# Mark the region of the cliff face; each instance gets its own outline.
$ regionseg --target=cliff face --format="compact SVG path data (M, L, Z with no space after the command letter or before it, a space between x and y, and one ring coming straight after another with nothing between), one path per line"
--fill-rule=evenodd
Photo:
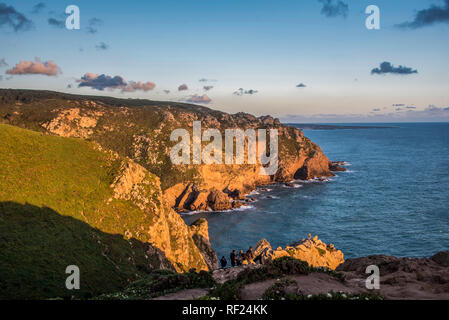
M209 269L209 270L213 270L218 269L218 260L215 252L210 245L208 227L207 220L202 218L197 220L191 225L189 227L190 234L195 244L200 250L205 261Z
M257 186L278 181L285 182L294 179L310 179L323 176L331 176L328 160L319 147L304 136L299 129L282 125L278 120L269 116L257 117L245 113L229 114L203 107L179 103L78 96L54 93L19 90L0 90L3 95L0 110L4 122L65 137L76 137L97 142L105 149L112 150L122 156L128 157L159 177L164 196L168 202L176 211L195 210L224 210L242 205L238 200ZM177 142L170 141L170 134L175 129L184 128L192 135L193 121L201 121L203 131L209 128L218 129L223 134L226 129L277 129L279 133L279 164L277 172L272 176L259 175L259 165L173 165L170 159L170 150Z
M201 221L198 232L187 226L179 215L165 203L160 185L159 178L140 165L92 142L43 134L0 123L0 231L0 274L5 282L0 291L0 297L4 295L10 298L51 297L68 294L61 285L66 277L64 270L69 265L76 264L82 272L82 289L77 296L119 289L129 281L144 276L153 269L168 269L183 272L191 269L210 270L210 246L208 242L206 221ZM204 256L203 249L209 249ZM39 285L45 281L46 286ZM197 239L197 233L202 236Z
M257 186L278 181L288 181L294 178L309 179L321 176L331 176L328 161L319 147L306 138L300 130L280 124L279 120L269 116L257 117L245 113L229 114L204 107L178 103L68 95L54 92L0 89L0 110L1 122L51 135L86 140L114 160L115 175L111 176L108 204L131 202L137 210L134 216L116 213L99 218L91 210L82 211L81 218L90 224L107 232L114 232L152 244L153 256L158 256L157 264L164 268L170 265L178 271L185 271L194 268L202 270L216 267L216 259L206 237L207 221L189 228L175 211L198 210L224 210L241 206L244 202L244 196ZM227 165L223 164L205 165L176 165L171 162L170 151L177 142L169 141L172 130L184 128L193 136L193 121L200 121L203 131L209 128L218 129L223 135L226 129L277 129L279 133L279 164L277 172L273 176L259 175L260 164Z

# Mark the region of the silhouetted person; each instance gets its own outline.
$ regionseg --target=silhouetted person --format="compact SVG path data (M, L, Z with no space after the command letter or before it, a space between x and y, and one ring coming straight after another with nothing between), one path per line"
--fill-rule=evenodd
M227 261L225 257L223 255L221 259L220 258L220 263L222 268L225 268L227 264Z
M230 255L230 260L232 268L233 267L236 265L236 252L237 251L233 250Z
M237 260L237 266L243 265L242 264L242 263L245 257L243 251L241 250L240 249L239 254Z
M247 252L246 253L246 259L248 260L252 260L254 258L253 255L252 247L250 246Z

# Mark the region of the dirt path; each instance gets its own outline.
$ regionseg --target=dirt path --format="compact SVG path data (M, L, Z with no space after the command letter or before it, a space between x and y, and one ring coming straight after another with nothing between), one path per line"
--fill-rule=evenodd
M331 291L337 292L342 291L346 293L359 293L367 291L356 287L346 285L328 274L320 273L312 273L308 275L288 276L284 278L295 280L296 284L289 285L286 291L292 294L304 294L302 295L314 294L327 293ZM256 300L261 298L265 291L275 283L277 279L273 279L251 284L244 286L241 291L241 298L244 300Z

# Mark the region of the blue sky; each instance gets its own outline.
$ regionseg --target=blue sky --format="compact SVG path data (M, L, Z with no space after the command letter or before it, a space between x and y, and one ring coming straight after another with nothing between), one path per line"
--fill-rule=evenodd
M39 1L0 1L0 5L11 7L32 22L32 28L15 31L13 26L3 22L0 9L0 57L6 64L0 64L0 87L44 89L84 94L95 94L163 100L208 102L207 106L232 113L242 111L258 115L271 114L289 122L402 121L449 121L449 80L449 20L445 20L446 0L370 0L287 0L276 1L254 0L206 1L201 0L179 1L41 1L45 4L37 13L32 10ZM125 82L138 81L155 83L153 90L96 89L87 85L79 88L81 77L87 73L122 77ZM57 75L27 74L5 74L21 61L34 61L37 56L42 62L53 61L63 72ZM430 8L437 5L443 14L434 23L413 28L398 28L398 24L414 20L418 11ZM48 20L65 21L65 7L71 4L79 5L81 16L81 30L69 30L50 25ZM365 26L365 8L372 3L380 8L381 30L368 30ZM418 72L407 74L388 73L371 75L371 71L385 61L390 62L394 67L405 66ZM348 8L346 15L327 16L321 12L327 1L335 7L340 2ZM88 33L89 20L97 18L96 33ZM186 83L188 90L178 91L178 87ZM202 78L215 81L200 82ZM214 87L206 92L204 86ZM106 49L99 49L101 42ZM302 82L306 87L297 87Z

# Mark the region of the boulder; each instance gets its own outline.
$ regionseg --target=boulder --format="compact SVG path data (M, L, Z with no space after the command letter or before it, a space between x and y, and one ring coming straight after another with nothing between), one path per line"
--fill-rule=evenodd
M206 211L208 208L208 203L207 205L208 199L208 193L206 192L202 191L198 193L197 192L196 198L189 206L189 210L194 211Z
M444 251L440 252L431 257L430 259L440 265L445 267L449 267L449 251Z
M329 169L329 161L326 156L320 152L316 152L312 157L306 159L303 166L297 170L294 175L294 179L308 180L325 176L333 176Z
M269 242L265 239L262 239L258 241L254 248L254 256L256 259L263 254L267 254L268 251L271 250L271 246Z
M329 161L329 170L335 172L342 172L348 170L345 168L341 166L345 163L341 161Z
M228 210L232 208L232 204L230 201L230 199L227 194L223 192L216 189L214 189L209 193L208 198L208 205L213 211L217 211Z
M343 253L332 245L328 245L323 242L315 235L312 239L311 239L310 235L308 239L304 239L299 242L286 246L285 248L279 247L273 250L267 240L263 239L257 243L254 250L256 259L259 258L262 263L283 257L288 256L307 262L310 266L317 267L325 267L334 270L341 264L344 262L344 257Z

